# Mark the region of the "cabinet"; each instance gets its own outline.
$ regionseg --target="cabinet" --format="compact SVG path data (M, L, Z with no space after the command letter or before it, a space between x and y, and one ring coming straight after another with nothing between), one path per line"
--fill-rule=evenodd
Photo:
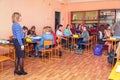
M97 27L98 23L98 11L86 11L85 14L84 19L84 23L82 24L85 24L90 27Z
M98 23L107 23L111 25L111 26L115 23L116 19L116 10L100 10L99 13L99 18L100 22Z
M74 12L73 11L72 16L71 20L72 18L72 24L83 23L84 13L85 12Z
M115 22L120 21L120 10L114 9L110 9L108 10L101 10L87 11L83 11L71 12L71 24L77 25L83 23L81 24L85 24L89 26L90 27L96 27L100 24L108 23L109 24L112 26Z
M116 10L116 22L120 21L120 10Z

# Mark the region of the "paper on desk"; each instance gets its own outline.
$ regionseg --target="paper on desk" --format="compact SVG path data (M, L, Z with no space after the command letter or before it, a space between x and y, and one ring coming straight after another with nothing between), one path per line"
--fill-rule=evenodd
M120 72L120 65L118 65L116 69L116 72Z

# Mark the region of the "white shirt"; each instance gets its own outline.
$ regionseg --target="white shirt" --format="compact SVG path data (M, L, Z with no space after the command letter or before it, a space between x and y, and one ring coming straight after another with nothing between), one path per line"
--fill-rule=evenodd
M62 31L58 30L57 29L56 34L58 38L62 36L63 36L63 35Z
M99 39L102 39L103 37L103 35L101 31L99 31Z

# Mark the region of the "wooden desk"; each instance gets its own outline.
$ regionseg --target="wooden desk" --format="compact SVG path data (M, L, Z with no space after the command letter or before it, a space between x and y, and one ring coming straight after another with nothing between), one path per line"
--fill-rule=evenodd
M35 49L34 43L35 44L37 44L37 42L27 42L25 46L25 51L28 55L28 56L33 54L33 53Z
M113 40L112 41L109 37L108 39L105 40L107 41L111 41L113 45L114 42L113 48L115 52L116 51L117 41L118 43L119 39Z
M120 80L120 72L116 72L116 69L119 64L120 66L120 62L117 62L111 72L108 79L111 80Z
M74 48L75 44L78 44L76 42L78 42L78 40L80 37L72 37L72 44ZM77 41L76 41L76 40L77 40Z
M74 49L74 47L77 39L78 40L80 37L67 36L63 36L63 38L65 38L67 42L66 41L66 45L68 48L69 50L70 43L69 45L69 41ZM71 38L71 43L70 41Z
M15 54L15 50L14 46L6 44L0 44L1 47L8 48L9 50L9 54L13 54L13 57L8 56L10 57L10 60L15 61L16 55Z
M69 48L69 38L70 40L71 36L61 36L63 37L61 38L66 40L66 48L70 49Z

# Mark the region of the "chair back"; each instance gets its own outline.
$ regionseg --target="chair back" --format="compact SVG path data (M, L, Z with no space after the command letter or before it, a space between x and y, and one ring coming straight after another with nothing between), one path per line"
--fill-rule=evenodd
M117 57L117 61L120 61L120 47L118 50Z
M57 44L60 45L61 44L61 40L63 39L59 38L57 40Z
M47 46L52 45L52 40L45 40L44 43L44 48Z
M88 39L88 43L91 44L93 43L93 36L89 36Z
M12 41L13 40L13 36L9 36L9 40Z

